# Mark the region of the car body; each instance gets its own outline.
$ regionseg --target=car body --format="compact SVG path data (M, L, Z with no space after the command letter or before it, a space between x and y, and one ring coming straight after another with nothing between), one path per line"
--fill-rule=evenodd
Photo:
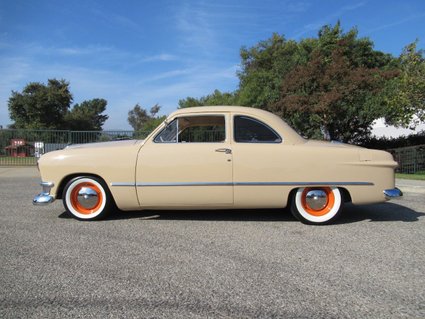
M354 204L367 204L383 202L389 198L403 195L395 186L394 170L397 165L390 153L340 143L305 140L279 117L266 111L248 107L226 106L212 106L181 109L173 113L144 140L132 140L76 145L72 145L61 151L54 151L43 155L38 163L42 179L43 192L34 198L34 204L39 205L47 204L56 199L62 199L66 210L76 218L85 220L98 219L115 210L130 211L148 209L222 209L283 208L289 205L293 214L304 223L317 224L329 223L337 218L344 202L350 201Z

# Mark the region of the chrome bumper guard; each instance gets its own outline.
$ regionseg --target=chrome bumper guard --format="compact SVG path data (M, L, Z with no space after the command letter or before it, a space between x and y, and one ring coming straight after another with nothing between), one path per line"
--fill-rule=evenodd
M394 189L390 189L384 190L384 194L386 199L388 200L399 197L403 196L403 194L401 190L397 188L392 188Z
M50 191L51 189L54 185L54 183L50 182L43 182L39 184L43 187L43 192L34 197L33 201L33 205L39 205L37 206L47 205L51 203L55 200L54 196L50 195Z

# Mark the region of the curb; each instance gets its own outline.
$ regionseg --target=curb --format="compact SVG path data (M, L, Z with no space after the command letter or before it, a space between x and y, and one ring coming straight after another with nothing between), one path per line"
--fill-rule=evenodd
M410 193L425 194L425 181L412 180L400 179L396 179L396 187L397 187L404 193Z
M35 166L0 166L0 178L3 177L9 177L7 178L14 177L40 177L40 173L39 172Z

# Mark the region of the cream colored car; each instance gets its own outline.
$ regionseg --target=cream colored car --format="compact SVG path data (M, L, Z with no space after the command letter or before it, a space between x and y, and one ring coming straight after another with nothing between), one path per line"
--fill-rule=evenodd
M254 108L240 107L215 106L182 109L173 113L144 140L132 140L67 146L64 150L47 153L38 161L42 180L43 192L34 198L34 204L41 205L50 203L56 199L62 199L67 212L78 219L87 220L99 219L118 209L125 211L149 209L206 209L283 208L289 205L294 216L304 223L317 224L329 223L338 217L344 202L363 204L378 203L403 194L394 186L394 169L397 165L390 153L338 143L313 141L302 138L280 118L268 112Z

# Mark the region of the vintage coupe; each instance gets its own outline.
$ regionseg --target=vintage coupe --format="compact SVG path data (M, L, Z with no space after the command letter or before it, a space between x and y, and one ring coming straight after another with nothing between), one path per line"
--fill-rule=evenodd
M213 106L182 109L173 113L144 140L131 140L68 146L65 150L51 152L42 156L38 163L42 179L43 192L34 198L33 203L39 205L51 203L56 199L62 199L67 212L78 219L91 220L103 218L112 211L129 211L147 209L182 209L285 208L288 204L294 216L302 222L312 224L325 224L336 219L344 202L359 204L377 203L403 194L394 186L394 169L397 165L390 153L339 143L307 140L301 137L279 117L262 110L246 107Z

